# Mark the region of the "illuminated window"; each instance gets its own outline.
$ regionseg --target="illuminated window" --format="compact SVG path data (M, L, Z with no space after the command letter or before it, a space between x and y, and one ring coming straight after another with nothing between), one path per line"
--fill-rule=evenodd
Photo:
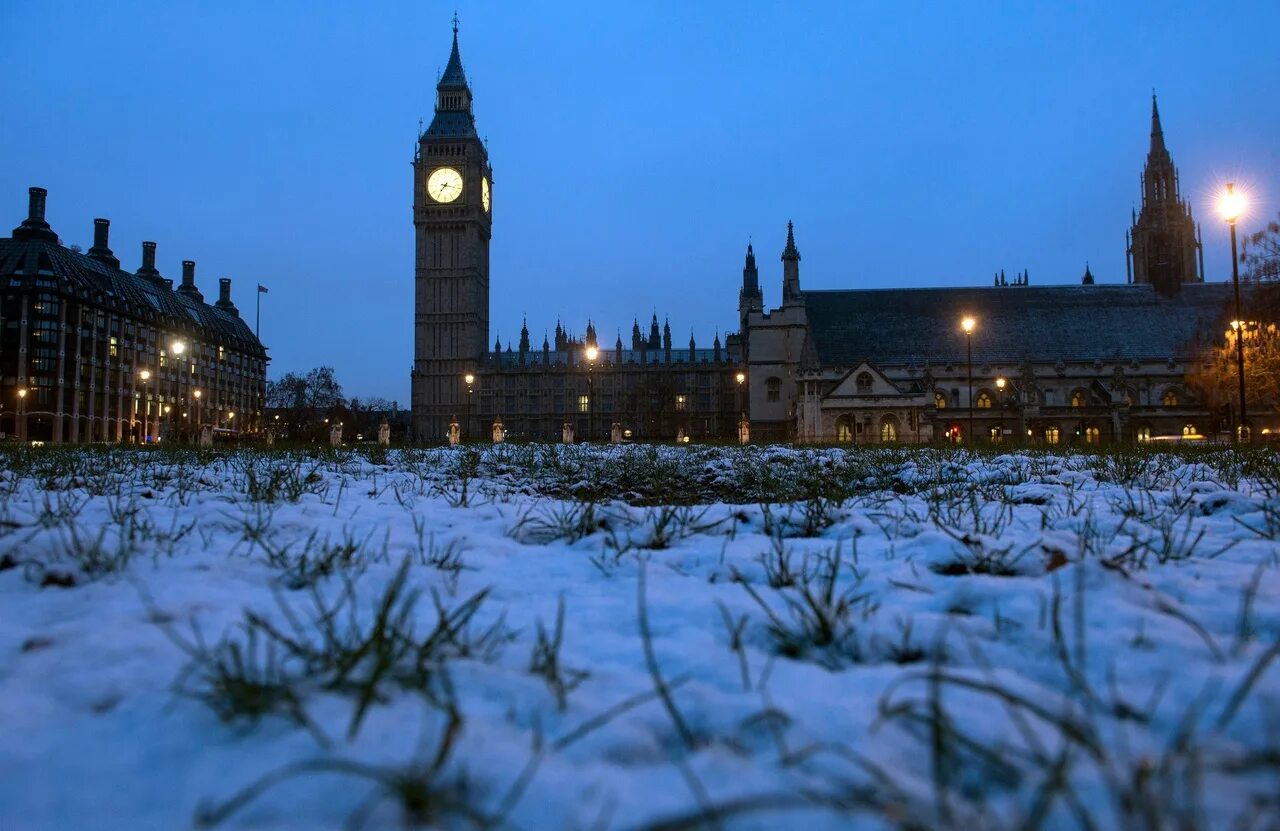
M1087 405L1086 397L1084 391L1080 390L1077 390L1073 392L1071 399L1071 406L1074 408L1081 408Z
M687 408L687 396L684 394L677 394L675 397L675 409L678 411L685 411Z
M1098 444L1100 441L1100 429L1096 426L1087 426L1084 431L1084 435L1086 443L1091 444Z
M590 399L588 395L580 395L578 398L578 411L581 413L585 413L589 411L590 403Z
M781 379L775 377L771 377L766 380L767 401L772 402L776 402L780 401L781 387Z
M1136 436L1138 442L1146 442L1150 440L1151 436L1151 428L1148 426L1142 426L1138 428Z
M881 422L880 437L881 442L893 442L897 441L898 435L896 418L892 416L884 416Z
M864 395L872 393L873 380L872 376L867 372L863 372L858 375L855 380L857 394Z
M934 404L937 409L945 409L947 406L947 399L943 392L934 392Z
M225 350L223 346L218 346L218 360L221 361L225 360Z
M992 443L999 443L1002 439L1001 431L999 426L992 426L989 431L990 435L990 439Z
M1179 397L1175 389L1166 390L1162 398L1162 405L1166 407L1175 407L1179 405Z
M110 357L114 358L118 357L118 339L115 337L110 337L109 342L109 351Z
M975 405L977 408L988 409L992 407L992 400L988 392L982 390L976 398Z
M1183 426L1182 432L1183 436L1188 437L1198 435L1195 425L1189 423Z
M165 366L166 352L163 350L159 350L159 357L158 364L161 368Z
M1046 444L1053 445L1059 444L1060 440L1060 432L1058 427L1047 427L1044 431L1044 439Z
M849 416L842 416L837 420L836 429L838 442L845 443L852 442L853 438L853 431Z

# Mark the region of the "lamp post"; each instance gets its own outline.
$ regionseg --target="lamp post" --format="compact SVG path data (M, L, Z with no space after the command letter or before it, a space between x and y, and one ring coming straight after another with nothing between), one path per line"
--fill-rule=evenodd
M18 412L16 417L15 432L17 432L19 440L26 440L26 424L25 399L28 392L27 388L20 388L17 390L18 400Z
M464 381L467 387L466 408L466 423L464 431L464 439L470 436L470 424L472 416L472 395L475 376L471 373L464 374Z
M997 376L996 383L1000 400L999 425L999 431L997 441L1003 441L1003 421L1005 402L1005 396L1006 378Z
M968 405L968 426L969 440L974 442L974 422L972 366L972 334L976 326L976 321L971 317L965 317L961 324L966 337L967 357Z
M594 397L593 382L593 372L594 366L599 354L598 349L593 345L589 345L585 351L585 356L587 360L588 392L588 403L587 442L593 441L593 434Z
M202 391L199 389L195 389L191 392L195 401L196 423L196 430L199 431L202 427Z
M1243 214L1246 204L1244 195L1236 191L1233 183L1228 183L1219 201L1219 208L1222 216L1229 225L1235 310L1235 321L1231 324L1235 331L1237 372L1238 376L1238 399L1239 421L1235 437L1236 442L1245 443L1250 441L1247 419L1244 365L1243 334L1243 317L1241 313L1241 300L1239 280L1236 229L1238 219Z
M174 370L178 376L176 383L171 391L171 396L181 404L187 405L186 397L182 395L182 390L185 372L185 367L183 361L183 357L188 345L180 339L171 342L170 348L175 358L175 365ZM182 423L181 428L185 433L186 425Z
M146 443L149 432L149 428L148 417L150 413L150 403L147 399L147 385L151 377L151 371L144 369L138 372L138 377L143 386L144 415L141 439L141 443Z

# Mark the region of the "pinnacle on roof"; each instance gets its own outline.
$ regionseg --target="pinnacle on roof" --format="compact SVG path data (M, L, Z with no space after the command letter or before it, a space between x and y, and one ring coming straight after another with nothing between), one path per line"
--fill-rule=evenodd
M800 255L795 245L793 229L793 223L789 220L788 225L787 242L781 259L791 259L800 260Z
M755 259L752 245L749 241L746 253L745 266L748 269L755 269Z
M456 13L453 19L453 35L451 55L444 72L437 86L438 89L467 88L467 83L460 56L458 41L458 19Z

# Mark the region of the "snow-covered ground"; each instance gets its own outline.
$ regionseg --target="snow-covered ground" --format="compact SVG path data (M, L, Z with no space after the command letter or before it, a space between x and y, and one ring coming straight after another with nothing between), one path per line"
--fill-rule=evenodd
M0 829L177 829L205 823L257 829L476 827L540 829L721 828L1277 828L1280 806L1280 459L1261 453L976 456L952 451L506 447L477 450L293 453L16 449L0 458Z

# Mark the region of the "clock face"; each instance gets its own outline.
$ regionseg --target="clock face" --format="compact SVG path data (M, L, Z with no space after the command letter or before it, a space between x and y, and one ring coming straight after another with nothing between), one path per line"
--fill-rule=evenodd
M487 177L483 177L481 190L482 194L482 200L483 208L487 213L490 209L491 204L490 187Z
M431 199L440 203L450 203L456 200L462 195L463 181L461 174L457 170L447 167L443 167L432 171L427 180L427 192Z

